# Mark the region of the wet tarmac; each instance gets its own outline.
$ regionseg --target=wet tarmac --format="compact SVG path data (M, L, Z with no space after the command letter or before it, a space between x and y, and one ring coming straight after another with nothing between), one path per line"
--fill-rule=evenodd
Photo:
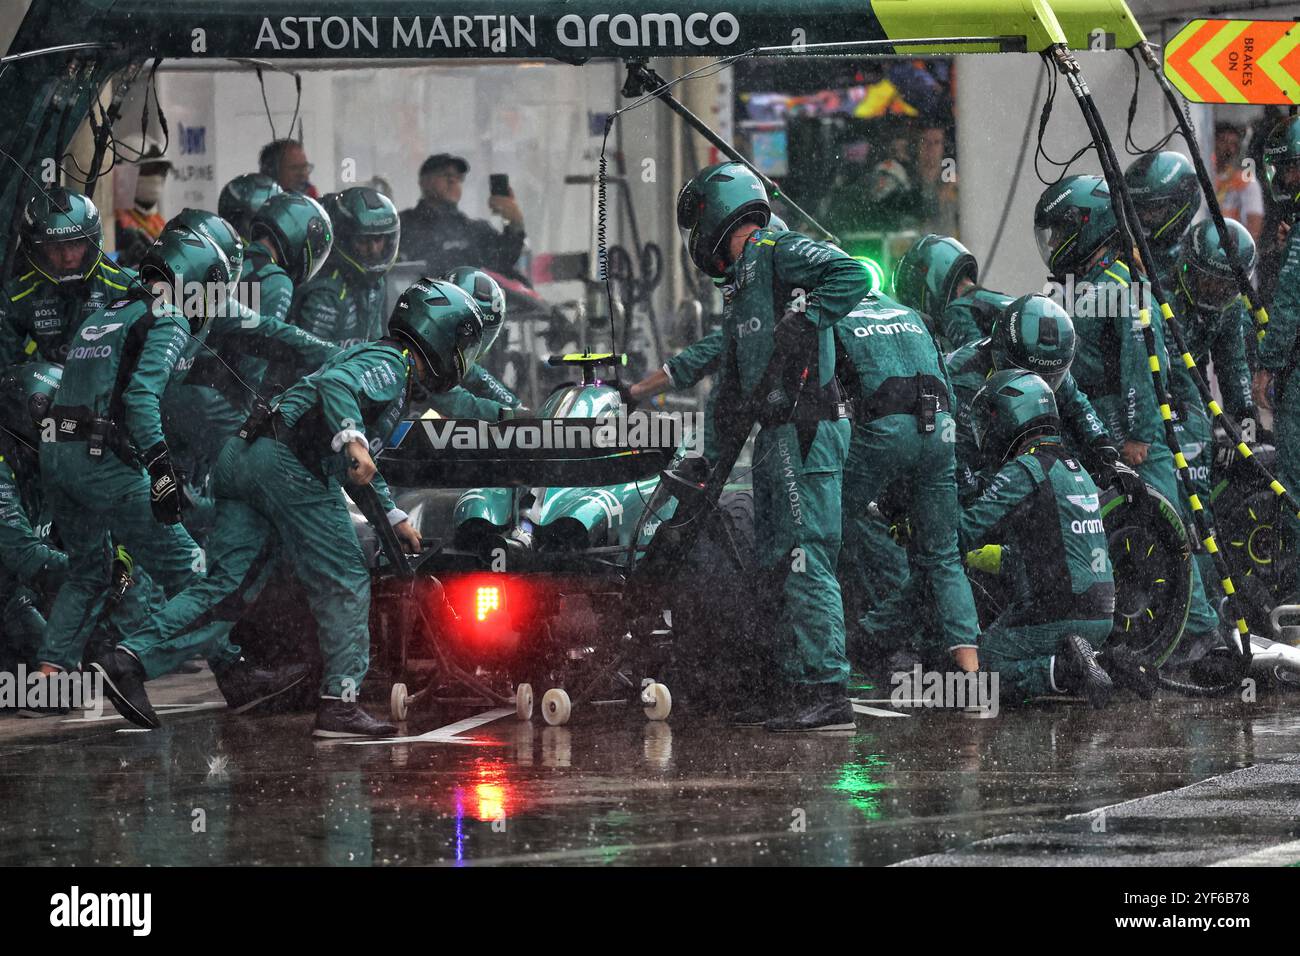
M154 686L155 702L169 702L162 731L138 732L108 712L101 721L0 717L0 864L151 865L258 864L670 864L977 864L1122 865L1236 863L1293 864L1300 860L1300 696L1263 696L1256 702L1167 700L1122 702L1101 713L1067 704L1027 708L982 719L936 710L861 713L856 734L778 735L675 715L666 723L647 722L639 711L609 707L578 709L567 727L520 721L502 711L447 727L446 715L413 719L403 742L322 744L309 738L310 714L239 718L222 712L210 675L170 677Z

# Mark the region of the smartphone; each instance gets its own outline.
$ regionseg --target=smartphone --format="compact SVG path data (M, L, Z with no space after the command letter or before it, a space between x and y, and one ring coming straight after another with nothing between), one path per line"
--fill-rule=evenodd
M489 180L490 196L511 196L508 174L490 174Z

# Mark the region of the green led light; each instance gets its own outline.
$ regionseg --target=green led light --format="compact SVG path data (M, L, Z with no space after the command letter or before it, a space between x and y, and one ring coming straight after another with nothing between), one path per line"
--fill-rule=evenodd
M854 258L865 265L872 278L872 292L880 292L884 290L886 286L886 275L885 271L878 262L871 258L866 256L855 256Z

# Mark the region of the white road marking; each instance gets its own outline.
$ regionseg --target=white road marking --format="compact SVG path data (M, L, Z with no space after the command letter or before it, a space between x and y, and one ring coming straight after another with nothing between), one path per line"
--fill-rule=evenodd
M1296 865L1300 860L1300 841L1292 841L1213 863L1211 867L1287 867Z
M1134 798L1110 805L1082 812L1066 815L1065 820L1092 818L1096 816L1133 803L1149 800L1155 797L1164 797L1197 787L1201 787L1213 782L1225 780L1236 774L1243 773L1257 768L1261 765L1252 765L1204 779L1187 785L1169 790Z
M855 701L853 704L853 710L858 714L862 714L870 716L882 717L905 718L911 716L899 712L866 706Z
M496 708L475 716L458 721L417 736L370 739L346 740L339 742L357 745L428 743L472 744L476 741L461 738L458 735L507 716L515 715L514 708Z
M190 704L161 704L155 706L155 710L159 713L167 716L216 710L226 709L228 705L222 700L221 702L205 702ZM95 717L65 718L61 723L91 723L125 719L119 714L110 711L106 704L105 714Z

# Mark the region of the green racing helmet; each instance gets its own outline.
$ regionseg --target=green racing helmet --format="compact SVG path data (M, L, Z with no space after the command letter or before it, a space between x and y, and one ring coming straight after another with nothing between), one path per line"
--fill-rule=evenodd
M148 288L158 281L177 289L173 304L189 318L190 332L199 335L208 319L218 308L223 308L231 285L239 276L232 272L230 258L212 238L172 221L146 252L139 266L140 281ZM189 291L192 283L201 283L203 290L202 304L196 315Z
M1294 210L1300 203L1300 116L1288 116L1272 128L1265 139L1263 155L1264 172L1273 198Z
M244 242L234 226L224 218L204 210L187 207L170 220L165 228L172 227L186 229L212 241L228 258L231 275L236 279L241 275L244 257Z
M1155 249L1168 252L1174 248L1186 232L1200 208L1202 200L1199 183L1192 162L1183 154L1170 150L1143 155L1133 162L1125 173L1126 182L1144 232Z
M930 234L920 238L910 247L897 264L893 281L894 299L919 312L933 316L940 315L956 295L956 291L961 280L966 277L973 283L978 282L979 267L976 258L966 247L954 238Z
M736 162L724 162L707 167L684 185L678 195L676 211L679 230L691 260L700 270L715 278L725 277L727 265L724 256L724 243L737 225L752 221L763 227L770 221L771 209L765 186L755 173L743 164Z
M249 173L237 177L225 185L219 194L217 212L221 217L231 223L246 242L251 240L251 229L253 216L271 197L284 191L273 177L258 173Z
M268 239L276 251L278 262L295 285L301 285L311 279L323 266L330 254L333 243L333 227L328 215L320 203L304 194L283 192L273 196L253 215L250 238L255 242L263 238Z
M1096 252L1114 240L1118 230L1118 222L1111 204L1110 188L1100 175L1072 175L1047 188L1041 195L1035 207L1034 226L1041 257L1054 276L1082 270Z
M1201 311L1220 313L1237 297L1239 290L1228 254L1213 221L1207 219L1195 225L1182 247L1177 270L1178 282L1188 299ZM1249 277L1256 264L1256 244L1247 229L1235 219L1225 219L1227 231L1235 248L1237 259Z
M356 186L323 197L322 204L329 216L335 232L334 254L363 276L377 280L386 274L397 259L400 236L400 220L393 201L369 186ZM371 252L371 240L379 240Z
M1014 300L995 319L990 339L992 360L995 369L1029 371L1041 377L1054 392L1069 372L1076 351L1076 335L1071 317L1061 306L1044 294L1029 294Z
M1059 435L1061 425L1054 393L1049 385L1037 375L1020 369L1008 369L993 373L971 402L971 423L984 466L998 467L1009 459L1025 439L1042 435Z
M19 230L26 256L33 268L51 282L66 283L82 281L93 272L103 257L101 245L102 229L99 211L89 197L62 187L53 187L33 196L25 206ZM76 265L60 266L52 256L62 253L75 253L78 248L83 252Z
M414 349L421 357L427 370L424 386L431 392L446 392L461 382L467 370L481 354L485 319L483 310L472 295L449 281L422 278L405 290L399 298L388 324L389 335Z
M452 271L444 277L445 281L452 283L471 295L479 305L483 312L484 320L483 340L479 348L479 356L486 354L498 337L506 317L506 301L504 292L497 281L486 272L468 267L462 267Z
M14 435L34 449L39 447L41 423L47 416L61 382L62 366L40 361L32 361L13 366L0 375L0 427Z

